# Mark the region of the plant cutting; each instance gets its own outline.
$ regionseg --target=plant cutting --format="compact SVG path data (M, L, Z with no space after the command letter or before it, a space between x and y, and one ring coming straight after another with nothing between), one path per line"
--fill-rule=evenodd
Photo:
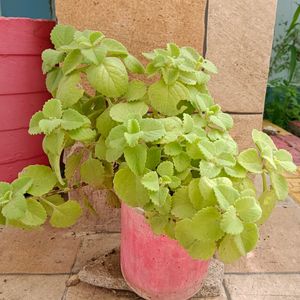
M258 227L267 220L277 202L286 198L288 194L288 186L283 174L297 170L290 153L285 150L278 150L270 138L260 131L252 130L253 147L239 152L237 144L228 133L234 123L230 115L223 113L206 87L211 75L217 73L217 67L191 47L179 47L171 42L164 48L143 54L148 61L146 68L119 42L105 37L102 33L88 30L80 32L69 26L57 25L50 35L55 48L43 51L43 72L47 74L46 83L53 98L46 102L42 110L35 113L30 122L29 134L44 134L43 149L48 156L51 167L36 165L26 167L13 183L0 183L0 222L5 225L32 229L41 226L48 220L53 227L67 227L73 225L80 216L83 209L77 201L71 199L64 201L63 194L75 189L80 191L86 185L109 191L108 201L117 205L120 199L122 206L122 224L121 263L123 275L128 283L138 294L147 299L187 299L199 290L210 260L215 254L226 263L231 263L255 248L259 235ZM75 144L80 142L83 146L67 157L63 171L61 165L62 152ZM263 185L263 191L260 195L253 184L253 175L261 176ZM93 210L83 194L86 206ZM145 74L152 80L145 80Z

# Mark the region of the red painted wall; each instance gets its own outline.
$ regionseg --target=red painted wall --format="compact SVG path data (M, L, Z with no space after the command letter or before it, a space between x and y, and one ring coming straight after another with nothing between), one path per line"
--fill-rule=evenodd
M45 164L49 162L44 154L41 145L43 137L40 135L31 137L28 133L28 124L33 113L41 109L45 101L52 97L45 88L45 77L42 73L41 68L41 53L44 49L53 47L50 41L50 33L56 22L45 20L39 20L16 18L0 18L0 99L0 181L11 181L15 179L19 171L28 164Z

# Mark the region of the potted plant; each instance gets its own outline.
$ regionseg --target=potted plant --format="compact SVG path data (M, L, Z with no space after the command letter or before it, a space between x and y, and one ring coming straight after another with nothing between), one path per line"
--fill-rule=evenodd
M232 117L222 112L209 93L207 83L217 70L215 66L190 47L179 47L171 43L164 49L157 49L144 55L149 61L146 68L118 41L105 37L102 33L88 30L80 32L69 26L57 25L51 33L51 39L56 48L43 51L43 70L47 75L46 84L53 97L31 119L29 133L34 134L44 134L43 147L52 167L36 165L26 167L12 184L2 182L0 186L1 223L15 227L37 228L48 220L53 227L65 227L73 225L79 217L82 210L78 202L72 200L64 201L62 194L87 185L110 191L109 201L122 201L122 217L121 264L124 277L133 290L146 299L187 299L197 292L206 273L210 259L215 254L226 263L232 262L254 249L259 237L258 228L270 215L278 200L286 199L288 187L283 173L297 170L290 154L284 150L278 150L269 137L264 133L254 130L252 135L255 147L239 152L237 145L228 132L233 125ZM66 159L64 173L60 168L61 157L64 150L78 142L85 145ZM253 174L262 177L263 192L259 195L253 183ZM127 74L143 77L144 73L152 78L151 82L132 78Z

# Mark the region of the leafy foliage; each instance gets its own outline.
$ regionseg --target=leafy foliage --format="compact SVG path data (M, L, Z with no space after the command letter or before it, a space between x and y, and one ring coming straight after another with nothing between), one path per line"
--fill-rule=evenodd
M42 110L34 114L30 122L29 134L44 134L43 147L49 158L51 166L30 166L25 168L14 183L0 183L0 222L9 225L27 228L39 227L48 219L53 227L65 227L74 224L82 212L80 205L74 200L65 201L61 194L77 188L80 193L85 185L108 190L110 202L115 206L119 205L118 198L130 206L142 208L154 233L167 235L175 239L196 259L209 259L217 251L224 262L231 262L253 249L258 239L258 224L262 224L269 216L277 201L285 198L287 194L287 185L283 176L285 172L293 172L296 168L289 153L283 150L278 150L268 136L255 130L252 137L256 148L247 149L239 153L237 145L228 132L233 126L232 118L221 111L220 105L215 104L207 88L211 75L217 73L217 68L192 48L168 44L166 48L143 54L150 61L145 68L122 44L115 40L107 38L100 32L88 31L79 32L69 26L57 25L50 36L56 49L43 52L43 69L47 76L47 87L54 97L46 102ZM67 156L64 176L60 168L62 152L76 143L81 144L80 151ZM258 198L250 179L253 172L264 178L264 192ZM128 73L155 75L155 79L150 85L139 79L129 80ZM86 89L83 78L96 90L92 93ZM83 194L83 201L90 210L96 213ZM264 177L269 174L271 179L269 186Z

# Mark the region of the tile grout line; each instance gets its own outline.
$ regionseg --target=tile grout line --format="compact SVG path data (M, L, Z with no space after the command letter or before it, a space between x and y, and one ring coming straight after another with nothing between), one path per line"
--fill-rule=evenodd
M74 266L76 263L78 256L79 253L83 245L83 238L81 238L79 246L76 252L76 254L70 270L68 279L67 280L74 274L76 274L73 271ZM69 287L66 285L62 296L61 299L61 300L65 300L66 298L67 292Z
M222 283L226 296L227 300L232 300L231 294L230 293L226 285L225 280L224 278L222 282Z
M224 275L241 275L243 276L252 275L256 276L254 275L300 275L300 271L296 271L294 272L245 272L247 273L239 272L225 272Z

